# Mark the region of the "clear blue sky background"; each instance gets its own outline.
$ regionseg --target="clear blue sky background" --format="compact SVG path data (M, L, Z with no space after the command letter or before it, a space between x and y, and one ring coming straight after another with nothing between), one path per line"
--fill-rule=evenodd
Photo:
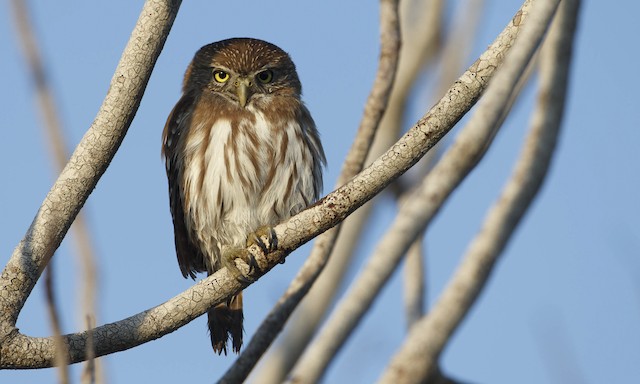
M509 245L488 286L442 356L443 370L463 380L479 383L630 383L640 378L640 193L638 149L640 124L638 60L638 1L615 2L583 1L564 130L547 183ZM88 201L86 209L99 259L99 323L116 321L167 300L193 284L180 276L174 253L164 170L160 157L160 136L167 114L178 99L182 74L195 51L204 44L232 36L251 36L271 41L289 51L297 64L304 87L304 96L322 134L329 161L325 186L332 186L354 133L374 75L378 51L378 8L376 2L353 2L239 1L235 2L185 2L154 71L138 113L118 154ZM140 11L141 2L71 2L31 1L47 67L58 100L69 146L75 146L93 120L107 90L114 69ZM0 207L0 264L4 265L32 219L54 179L49 152L34 105L34 92L16 42L7 1L0 8L0 96L2 133ZM510 171L525 134L535 90L529 86L484 161L447 204L427 236L429 302L437 297ZM203 318L157 341L104 358L108 383L214 382L233 360L212 355ZM396 277L331 367L325 382L369 383L375 380L404 339L400 280ZM305 247L246 291L246 337L251 338L258 324L285 288L309 250ZM82 329L76 307L79 300L78 267L72 243L66 239L54 258L65 333ZM474 59L506 25L522 1L487 1L473 51ZM28 335L43 336L51 334L45 313L42 284L38 284L17 321L20 330ZM54 369L31 371L1 371L1 383L55 383ZM374 215L375 225L359 251L366 256L392 217L391 204ZM426 108L426 97L415 97L413 121ZM77 383L80 365L72 370Z

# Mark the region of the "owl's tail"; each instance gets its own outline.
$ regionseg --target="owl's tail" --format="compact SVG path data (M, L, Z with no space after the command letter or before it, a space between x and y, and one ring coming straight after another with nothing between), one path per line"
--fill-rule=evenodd
M208 310L208 325L213 351L219 354L227 354L227 340L231 336L233 352L238 353L242 345L243 339L243 306L242 291L235 296L231 297L226 303L222 303Z

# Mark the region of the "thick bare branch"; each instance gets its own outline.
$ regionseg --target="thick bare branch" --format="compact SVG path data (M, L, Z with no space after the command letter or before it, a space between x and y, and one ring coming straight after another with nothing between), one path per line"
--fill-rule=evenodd
M470 245L462 263L432 311L413 328L403 346L393 359L379 382L386 383L419 383L435 373L438 356L449 338L476 299L487 280L494 264L543 182L551 161L563 112L579 0L562 1L561 10L558 14L558 24L548 37L549 53L541 66L540 91L530 133L511 177L498 200L488 214L482 229ZM533 14L529 33L533 34L535 28L544 28L547 15L553 12L557 2L540 3L534 22Z
M25 0L13 0L12 5L18 38L35 86L39 110L41 114L46 137L51 149L56 174L63 170L68 158L69 152L63 140L64 134L62 125L51 84L47 77L46 67L43 63L40 45L30 19L29 11ZM86 220L80 211L72 227L78 259L82 269L80 311L84 325L87 316L96 319L96 291L97 279L95 257L90 234ZM90 358L85 371L90 371L90 376L98 378L97 382L102 382L101 365ZM87 348L92 348L91 342ZM90 349L89 356L93 353Z
M18 244L0 277L0 340L2 347L0 359L4 361L7 356L4 347L12 343L6 341L17 334L15 324L19 313L39 277L63 238L74 219L110 162L123 139L136 111L156 60L163 46L180 4L180 0L149 0L144 6L140 17L113 77L109 91L92 125L85 135L47 196L22 241Z
M244 287L224 269L206 279L199 282L189 289L160 305L117 322L103 325L92 330L62 336L69 349L68 362L75 363L86 359L86 345L90 334L94 343L96 357L132 348L143 343L156 339L181 327L199 316L212 306L234 293L238 292ZM16 369L49 367L53 365L55 356L54 339L25 336L16 331L3 343L0 367Z

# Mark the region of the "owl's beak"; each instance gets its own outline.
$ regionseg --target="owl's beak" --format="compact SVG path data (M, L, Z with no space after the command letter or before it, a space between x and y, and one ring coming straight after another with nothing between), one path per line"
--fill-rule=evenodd
M246 105L247 101L250 96L250 92L249 90L252 84L250 80L246 78L240 78L236 83L236 90L238 99L241 106L243 109Z

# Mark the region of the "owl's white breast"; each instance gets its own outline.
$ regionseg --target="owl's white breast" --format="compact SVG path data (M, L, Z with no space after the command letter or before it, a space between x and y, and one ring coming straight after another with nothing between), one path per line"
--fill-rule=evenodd
M207 249L212 262L217 265L220 246L241 246L245 244L247 234L264 225L273 225L305 208L315 198L314 184L310 149L303 145L296 145L304 133L304 128L292 121L279 126L272 125L260 111L253 110L256 122L245 121L233 126L230 120L219 120L210 127L205 126L193 127L185 147L185 164L182 177L183 195L185 203L185 221L190 233L196 234L198 242Z

